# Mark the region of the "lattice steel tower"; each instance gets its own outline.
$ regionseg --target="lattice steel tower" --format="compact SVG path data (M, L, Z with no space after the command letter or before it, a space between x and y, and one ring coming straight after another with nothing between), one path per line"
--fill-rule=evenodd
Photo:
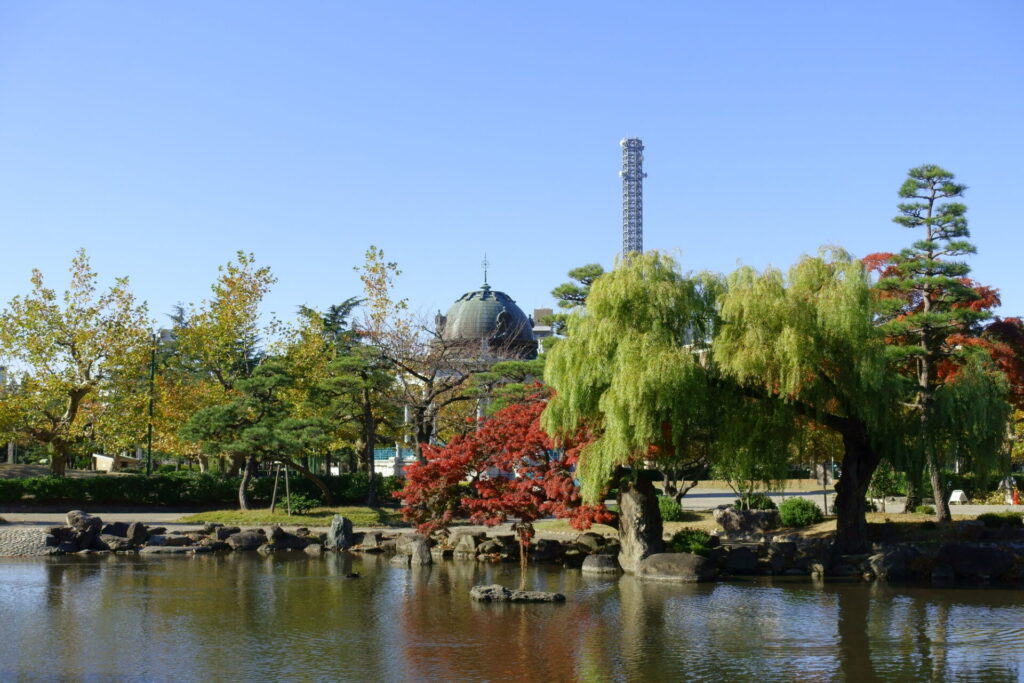
M639 138L627 138L620 141L623 152L621 177L623 181L622 198L623 236L623 246L622 253L624 257L633 252L642 253L643 249L642 220L643 205L642 182L646 175L642 169L644 145Z

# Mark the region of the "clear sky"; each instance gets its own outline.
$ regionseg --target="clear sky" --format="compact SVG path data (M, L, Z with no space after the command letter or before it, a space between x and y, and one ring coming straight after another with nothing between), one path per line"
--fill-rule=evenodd
M354 269L371 243L402 266L399 293L425 315L443 308L482 281L480 262L486 251L492 285L511 294L525 311L551 304L550 290L575 266L594 261L610 267L621 243L620 138L636 135L645 142L645 247L675 251L686 269L728 272L738 264L787 266L824 244L840 244L856 255L905 247L914 235L891 222L907 168L924 163L942 164L970 187L965 200L978 255L970 259L976 279L1003 291L1002 315L1024 315L1021 199L1024 186L1024 2L503 2L0 2L0 302L29 289L30 268L39 268L62 289L73 250L84 246L104 280L126 274L161 323L173 304L204 299L220 265L240 249L253 252L280 277L266 308L289 320L298 304L323 307L360 293Z

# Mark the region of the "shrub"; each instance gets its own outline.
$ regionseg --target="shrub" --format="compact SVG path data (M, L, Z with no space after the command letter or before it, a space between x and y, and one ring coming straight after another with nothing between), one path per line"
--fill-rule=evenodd
M993 512L991 513L985 513L978 516L977 520L983 523L985 527L994 528L1000 528L1005 526L1012 528L1020 528L1024 527L1024 520L1020 513L1010 512Z
M932 515L935 514L935 510L933 506L929 505L920 505L915 508L914 512L918 514Z
M738 499L734 502L734 506L739 509L762 510L770 510L777 509L776 505L767 494L761 493L751 493L746 496Z
M674 498L666 496L658 496L658 503L662 520L672 522L682 521L683 517L683 511L681 506Z
M292 493L291 495L277 503L277 509L286 511L290 509L291 513L301 514L320 506L321 502L297 493Z
M821 509L813 502L804 498L795 497L786 499L778 508L780 521L783 526L792 527L804 527L821 522L824 518Z
M85 500L84 492L86 479L78 479L66 477L46 476L23 479L22 483L24 494L32 496L36 502L55 502L73 500Z
M13 479L0 479L0 504L14 503L20 501L23 493L23 488L21 480Z
M671 552L677 553L686 552L703 556L707 556L712 548L713 537L705 531L692 529L684 529L674 534L667 544L667 549Z

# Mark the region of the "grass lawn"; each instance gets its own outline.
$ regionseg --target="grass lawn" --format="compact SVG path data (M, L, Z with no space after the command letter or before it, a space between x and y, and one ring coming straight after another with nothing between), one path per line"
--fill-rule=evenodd
M210 523L243 526L258 526L272 524L288 526L323 527L330 526L332 517L336 514L344 516L351 520L354 526L389 526L401 524L401 517L395 510L354 506L353 507L315 508L300 514L288 515L280 504L272 514L268 509L246 510L219 510L203 512L182 517L178 522L195 524Z

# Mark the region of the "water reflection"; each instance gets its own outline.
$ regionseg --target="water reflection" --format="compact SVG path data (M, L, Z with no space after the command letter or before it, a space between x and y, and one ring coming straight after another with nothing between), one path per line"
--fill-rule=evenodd
M914 588L785 580L692 585L649 583L626 577L608 580L548 567L531 567L527 578L530 588L566 592L570 601L561 605L478 605L468 599L469 586L481 583L519 584L518 566L452 562L413 570L390 567L385 557L330 556L320 559L295 553L268 557L251 554L163 558L127 557L56 558L46 561L0 560L0 680L134 679L291 680L607 681L662 680L1018 680L1024 670L1024 611L1016 590Z

